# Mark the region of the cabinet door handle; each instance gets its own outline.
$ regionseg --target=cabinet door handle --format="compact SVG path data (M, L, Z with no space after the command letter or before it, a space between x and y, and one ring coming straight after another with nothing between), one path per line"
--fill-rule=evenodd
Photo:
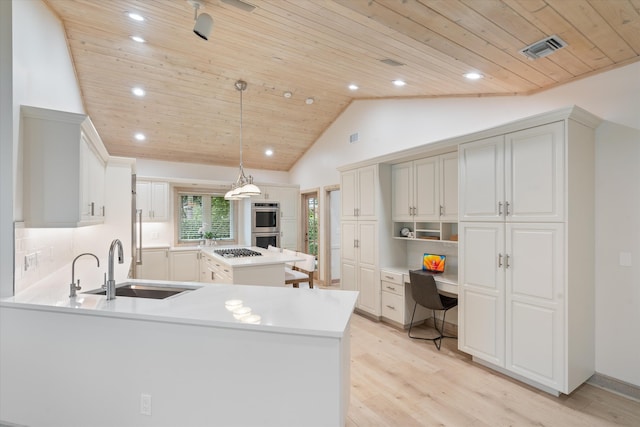
M91 202L90 205L90 216L94 216L95 214L95 202Z
M503 265L502 260L503 255L502 254L498 254L498 268L502 268Z
M508 216L511 214L510 209L510 204L507 200L505 203L505 215Z
M212 270L211 273L211 280L215 280L215 274Z
M501 216L503 215L503 210L502 208L503 204L502 202L498 202L498 215Z
M442 205L440 205L439 211L439 215L442 216L444 215L444 206Z
M510 267L509 260L509 255L507 254L505 254L505 268L509 268Z

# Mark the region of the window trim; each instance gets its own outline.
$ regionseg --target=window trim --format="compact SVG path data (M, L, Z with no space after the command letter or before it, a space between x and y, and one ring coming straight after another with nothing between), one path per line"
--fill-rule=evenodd
M180 195L203 195L223 197L229 189L225 187L202 187L198 186L193 188L187 187L174 187L173 190L174 209L173 213L174 221L174 246L178 247L183 246L193 246L201 243L197 241L180 241L180 221L179 210L181 206L180 199ZM220 241L225 245L236 245L238 241L238 222L239 218L238 211L238 205L235 201L231 201L232 205L232 233L235 238Z

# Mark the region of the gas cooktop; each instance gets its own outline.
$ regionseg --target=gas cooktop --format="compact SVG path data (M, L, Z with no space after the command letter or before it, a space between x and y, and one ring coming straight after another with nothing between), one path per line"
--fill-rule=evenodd
M245 248L230 248L228 249L222 249L214 250L215 253L222 256L226 258L249 257L258 256L262 256L262 253Z

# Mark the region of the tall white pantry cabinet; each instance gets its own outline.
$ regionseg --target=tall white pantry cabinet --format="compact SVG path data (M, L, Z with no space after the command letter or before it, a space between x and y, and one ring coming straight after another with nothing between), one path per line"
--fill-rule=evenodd
M378 164L341 171L341 273L342 289L359 291L356 309L378 319L381 314L381 293L379 275L379 259L389 259L393 250L393 244L388 244L389 239L390 207L390 165Z
M595 182L594 131L601 120L576 107L507 125L493 134L487 132L484 138L461 144L459 151L459 348L480 362L554 394L571 392L595 373L594 314L594 186Z

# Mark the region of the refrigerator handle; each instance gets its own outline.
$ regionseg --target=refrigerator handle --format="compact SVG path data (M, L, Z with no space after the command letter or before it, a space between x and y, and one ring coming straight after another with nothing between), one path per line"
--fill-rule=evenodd
M136 264L138 265L142 265L142 209L138 209L137 211L138 219L137 224L138 222L138 234L137 245L138 247L136 248L137 254Z

